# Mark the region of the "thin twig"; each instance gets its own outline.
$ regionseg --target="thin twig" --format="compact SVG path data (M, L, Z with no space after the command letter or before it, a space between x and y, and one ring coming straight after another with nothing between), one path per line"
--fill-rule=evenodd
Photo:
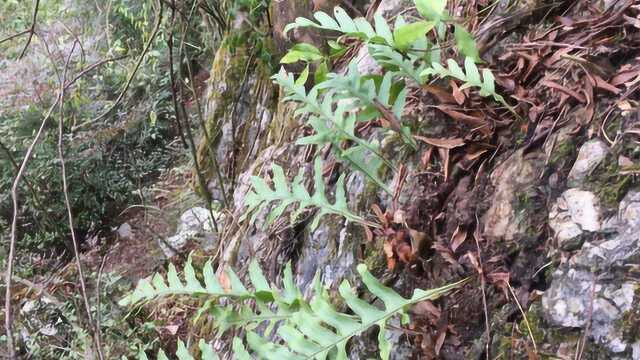
M11 193L13 206L13 211L8 258L5 273L5 283L6 287L5 296L5 327L7 339L7 349L10 359L16 359L14 345L12 330L11 295L11 284L13 268L13 264L15 255L15 248L19 207L18 204L18 193L19 183L23 176L27 165L32 156L35 146L41 138L47 123L54 109L57 105L59 97L50 108L41 123L40 127L37 132L25 155L24 159L13 182Z
M210 215L216 234L220 234L220 233L216 218L213 212L212 205L212 197L209 191L201 169L198 163L194 137L192 133L188 115L184 105L184 90L183 92L184 84L183 77L181 73L181 69L178 69L178 82L179 80L178 96L180 99L180 108L185 122L184 127L186 131L187 139L189 142L190 151L194 164L197 179L201 190L206 195L206 205ZM186 23L184 26L181 41L179 47L179 59L183 60L183 54L186 37L186 31L189 27L194 8L191 11Z
M6 42L23 35L24 35L31 32L30 31L29 29L23 31L12 35L6 38L0 40L0 44Z
M0 140L0 147L6 155L9 161L13 167L16 172L19 170L19 166L14 157L10 149ZM25 177L25 182L33 200L35 204L39 209L44 210L45 208L39 199L36 194L35 189L29 180ZM41 227L40 219L36 217L34 219L37 225ZM42 212L46 214L46 210Z
M595 297L596 279L595 277L591 287L590 296L590 302L587 317L587 321L582 338L578 342L578 350L575 357L576 360L581 360L585 349L586 343L588 339L592 323L593 317L593 310Z
M17 235L17 226L19 207L18 208L19 198L19 184L23 177L36 145L41 139L47 124L60 100L60 93L58 93L54 102L48 109L34 138L27 150L13 182L11 191L13 211L10 237L9 250L5 272L5 283L6 287L5 292L5 328L7 339L7 348L8 358L12 360L16 358L14 344L14 340L12 330L11 287L15 254L15 246ZM78 80L92 70L108 62L118 60L116 59L106 59L90 66L73 79L64 85L64 89L67 90Z
M229 208L229 204L227 200L227 192L226 192L219 164L215 153L212 148L212 142L213 140L210 136L205 123L200 100L195 88L195 83L193 77L189 59L186 60L187 70L189 76L190 86L196 104L199 123L204 135L206 143L206 146L209 152L217 179L221 189L222 195L222 201L225 208Z
M28 29L29 35L28 39L18 59L22 59L26 52L32 40L35 33L35 29L37 21L37 17L39 8L39 4L40 0L34 0L35 4L34 5L34 9L32 15L32 21L29 31Z
M135 65L134 70L130 73L123 89L112 105L104 112L95 118L76 127L75 129L91 125L102 119L109 114L120 104L127 92L135 76L152 45L159 31L163 16L163 6L161 1L156 16L157 21L150 37L145 45L143 51Z
M101 262L97 277L96 286L96 308L95 331L95 339L96 345L100 359L104 359L101 349L102 349L101 340L101 319L100 306L101 302L100 295L100 288L103 271L109 253L106 253Z
M63 139L64 133L64 116L65 84L68 71L68 66L69 60L64 69L60 89L60 94L58 128L58 151L61 168L62 186L67 213L76 265L81 289L81 296L82 296L89 326L93 326L91 310L87 294L85 282L79 252L78 242L75 230L75 224L68 191L68 185L66 173L66 165L64 157L64 143ZM74 51L78 42L74 41L69 57L70 58ZM100 348L96 349L100 360L104 359Z
M12 331L11 286L15 253L15 246L17 235L17 229L19 206L19 183L23 176L27 166L32 156L36 145L40 140L43 134L47 124L54 110L60 101L62 92L64 88L64 82L62 82L61 87L53 104L48 110L33 140L29 146L13 183L11 192L13 209L12 221L10 237L9 252L5 274L5 283L6 287L5 296L5 327L7 339L7 351L11 360L16 359L16 355L14 345L14 340ZM66 62L65 68L67 68L71 58L71 53Z
M528 333L534 348L535 353L538 354L538 350L534 335L533 334L531 326L527 316L518 298L513 289L508 281L507 282L506 284L519 310L520 311L524 321L527 328Z
M185 149L188 147L184 134L181 123L179 113L178 103L176 93L176 84L175 79L173 61L174 63L173 54L173 38L174 38L176 14L175 13L175 0L172 0L171 13L171 31L168 37L167 41L169 61L170 75L171 86L172 94L172 99L174 110L177 130L182 144Z
M476 228L478 235L477 237L474 233L474 237L476 245L479 265L479 274L481 285L482 298L484 311L485 321L485 333L486 341L485 348L486 360L490 360L490 330L489 315L487 303L486 290L486 282L484 273L483 268L483 263L480 245L479 242L479 232ZM479 226L479 220L476 212L476 226Z

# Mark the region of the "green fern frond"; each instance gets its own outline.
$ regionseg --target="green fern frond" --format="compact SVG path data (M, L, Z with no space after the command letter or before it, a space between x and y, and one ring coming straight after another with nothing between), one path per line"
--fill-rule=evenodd
M353 19L349 16L345 10L338 6L334 8L334 14L335 20L328 14L322 11L314 13L314 17L317 22L303 17L296 18L295 22L287 25L284 29L284 34L293 29L301 27L312 27L325 30L335 31L367 41L378 39L388 43L389 45L393 45L393 38L392 33L386 21L378 13L375 17L375 30L367 20L361 17Z
M216 277L211 261L207 261L203 267L203 272L204 282L199 281L192 265L191 257L189 257L184 268L184 283L180 278L174 265L170 263L168 269L166 278L157 272L150 280L145 278L140 280L132 293L119 301L119 306L126 306L140 302L153 300L160 297L182 295L214 297L215 298L224 297L251 298L254 294L248 292L232 269L227 270L226 275L231 281L231 289L225 290Z
M213 349L213 347L202 339L200 339L198 345L201 355L199 359L202 360L219 360L218 356ZM178 340L176 353L176 357L180 360L196 360L189 352L187 348L184 343L180 340ZM165 352L161 348L156 355L158 360L169 360ZM144 351L140 351L136 358L139 360L149 360ZM243 350L244 348L240 339L235 338L234 341L234 349L236 346L236 340L240 342L240 347L241 345ZM245 358L237 357L235 358L245 360L246 359L249 360L252 358L250 356ZM237 352L240 354L243 352L239 351ZM248 354L245 349L245 353Z
M382 309L374 306L356 296L348 282L344 281L339 288L339 292L344 301L355 315L338 312L330 302L328 294L322 287L318 276L315 281L315 292L308 309L297 312L286 324L279 328L277 332L283 342L278 344L268 341L262 338L258 341L249 341L249 347L268 360L285 359L324 359L328 357L338 359L347 359L346 347L349 340L353 337L362 333L373 326L379 326L379 346L381 359L389 359L390 347L386 340L386 322L395 315L400 315L406 318L408 307L418 302L437 298L461 284L461 282L430 291L416 291L411 299L405 299L390 288L383 285L368 271L365 265L361 264L357 269L367 289L385 305ZM276 347L286 350L277 354L272 350Z
M490 70L486 68L482 69L482 78L473 58L466 56L464 64L464 70L452 59L447 60L448 68L443 67L441 64L434 62L431 68L426 69L421 72L420 76L426 78L435 75L442 77L452 77L465 83L460 87L463 89L471 87L475 87L479 89L479 94L484 97L493 97L493 99L504 106L517 117L520 118L517 113L495 89L495 78Z
M424 84L424 79L420 75L429 68L424 63L423 54L416 52L409 52L406 54L402 54L387 46L374 44L370 44L368 48L371 55L380 65L391 70L407 76L420 85ZM418 51L427 51L420 49L427 46L422 46Z
M325 190L324 180L322 176L322 164L320 159L316 158L314 165L314 195L309 194L304 185L304 172L302 168L289 187L282 168L276 164L272 165L274 189L270 188L264 180L258 177L252 177L252 191L245 197L246 213L240 218L243 220L252 213L251 222L255 221L255 216L263 209L275 202L277 206L270 211L267 217L267 224L271 223L283 213L290 204L297 204L297 208L292 214L291 219L293 223L306 208L313 207L319 210L311 225L312 232L318 225L320 220L324 215L333 214L342 216L349 221L367 224L364 219L354 214L348 209L344 189L344 173L339 177L336 186L335 202L332 204L327 197Z
M426 33L432 29L437 22L431 21L419 21L410 23L406 23L401 15L397 16L395 22L393 32L383 16L378 13L374 14L374 23L373 27L364 17L359 17L354 19L349 16L345 10L338 6L334 8L334 18L322 11L318 11L313 15L316 21L301 17L296 18L295 22L287 25L284 29L284 34L293 29L303 27L312 27L320 29L339 32L346 35L355 37L365 42L370 43L383 44L401 51L406 51L417 41L425 38Z
M357 104L347 101L336 101L335 92L331 91L327 93L320 99L320 87L316 86L311 89L308 94L302 82L295 80L293 76L282 69L279 73L272 77L286 92L285 101L295 101L302 105L295 111L294 115L305 114L310 114L308 122L315 130L315 134L299 139L296 143L300 145L316 144L322 146L330 143L338 159L348 162L351 167L363 172L367 177L388 193L392 193L390 189L377 175L377 168L373 169L373 165L382 162L390 168L395 169L392 165L381 153L377 144L368 142L356 136L355 131ZM346 156L348 151L343 149L343 143L352 142L358 147L371 153L375 159L365 163L355 163L352 157Z
M356 61L351 61L348 67L346 74L342 75L331 73L327 74L327 79L316 86L320 89L329 89L335 92L337 100L350 100L352 107L358 107L363 108L359 111L358 120L368 120L383 116L379 109L382 108L392 114L400 123L406 100L406 88L399 83L394 84L393 80L396 74L392 72L387 72L382 78L378 87L372 77L366 77L359 73ZM409 128L403 127L398 131L405 142L413 148L416 148L415 140L411 137ZM402 86L394 86L398 84Z
M241 338L234 338L232 349L237 359L250 359L254 357L259 359L276 360L347 359L347 347L349 340L374 326L379 328L378 342L381 359L389 359L390 347L386 339L386 326L389 319L394 316L400 316L406 325L408 318L408 307L422 301L436 299L466 282L467 279L435 289L427 290L416 289L412 297L408 299L401 296L392 289L383 285L369 272L364 264L358 265L357 270L367 290L383 304L382 308L372 305L356 295L348 281L343 281L339 288L340 297L354 314L340 313L331 303L329 294L322 286L319 273L316 275L310 301L305 301L300 294L300 290L294 285L290 265L285 269L283 290L277 290L268 283L257 263L253 261L249 270L249 278L255 290L250 291L241 286L249 294L243 299L254 299L255 311L240 298L236 304L247 313L238 317L253 314L256 320L234 324L233 328L244 329L246 348ZM211 347L202 340L199 344L203 359L217 359ZM179 342L177 355L180 360L188 360L192 359L183 343ZM280 315L276 320L264 320L264 308L271 308ZM195 272L189 261L185 267L185 282L190 276L186 272ZM266 321L270 323L268 329L259 333L257 327ZM197 296L203 292L193 285L194 292L190 295ZM219 309L218 305L213 305L212 313L215 317L220 314L214 311ZM160 352L157 359L166 359L164 353ZM205 283L213 281L206 277L215 275L205 275ZM203 273L210 273L204 268ZM140 358L145 359L144 353ZM210 266L209 261L205 267Z

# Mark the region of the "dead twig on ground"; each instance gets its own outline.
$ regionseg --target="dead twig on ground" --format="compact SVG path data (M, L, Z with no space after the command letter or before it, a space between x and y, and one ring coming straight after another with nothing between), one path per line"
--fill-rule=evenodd
M476 229L473 236L475 240L479 265L478 267L479 275L481 286L482 298L485 321L485 338L486 336L485 351L486 359L489 360L490 358L490 342L491 344L490 332L489 313L488 309L486 291L486 281L483 269L483 263L480 245L479 242L480 233L479 229L480 223L477 213L476 214Z

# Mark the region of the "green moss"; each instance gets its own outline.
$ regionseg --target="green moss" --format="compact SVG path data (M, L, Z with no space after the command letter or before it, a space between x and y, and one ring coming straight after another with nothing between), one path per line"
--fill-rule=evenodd
M632 304L631 309L624 314L621 320L621 326L624 330L623 337L624 340L630 343L634 343L640 340L640 286L637 286L634 295L634 300Z
M523 336L530 337L529 328L530 328L532 336L537 344L542 343L545 339L545 333L542 327L542 311L540 303L534 303L527 312L526 316L529 326L528 328L524 319L521 320L519 327L523 332Z
M218 151L222 136L222 128L232 122L233 133L234 139L224 139L229 141L228 149L224 149L226 156L234 155L233 159L225 158L224 164L233 166L233 169L226 168L223 170L239 172L244 170L246 160L250 151L260 151L252 147L258 140L249 136L256 136L251 130L259 127L258 123L263 114L262 109L266 106L269 111L275 112L275 88L269 80L269 67L256 60L254 50L246 44L231 49L227 46L221 46L216 53L210 72L209 89L204 124L209 138L203 137L199 144L197 153L198 163L206 178L213 178L215 174L212 157L219 156ZM257 136L265 136L270 132L265 129L261 129Z
M367 244L365 248L364 255L363 263L369 268L372 273L377 274L384 272L386 268L386 258L383 251L381 251L383 244L383 239L377 236L373 244Z
M568 162L572 163L572 160L576 158L578 150L575 140L572 138L566 140L555 146L549 160L550 165L556 168L564 167Z
M586 179L586 185L587 189L597 194L603 208L617 208L619 202L629 188L632 183L631 175L621 175L617 159L617 154L613 153L608 155L601 163Z

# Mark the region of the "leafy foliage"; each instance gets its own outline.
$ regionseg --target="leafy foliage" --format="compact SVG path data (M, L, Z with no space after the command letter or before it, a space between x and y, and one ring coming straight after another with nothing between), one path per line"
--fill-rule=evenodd
M335 92L335 99L352 101L352 106L361 108L358 114L358 121L364 121L385 116L384 112L392 114L397 119L401 119L405 105L406 97L406 89L401 82L393 82L396 75L394 72L390 71L383 76L364 76L359 73L356 61L352 61L349 65L347 72L343 75L332 73L327 74L327 79L318 85L318 89L328 89ZM406 143L415 148L415 142L411 137L410 131L408 127L403 126L401 129L397 129L401 134Z
M373 58L382 66L390 71L397 72L410 78L418 84L423 84L424 82L420 75L423 71L427 69L427 65L423 60L423 54L420 54L412 52L405 54L400 53L387 46L372 44L368 48ZM426 46L419 48L422 49L426 49Z
M300 43L293 46L288 52L281 60L280 63L285 64L295 63L299 61L312 62L320 60L324 58L322 54L318 48L310 44L304 43Z
M274 189L272 190L262 178L255 176L251 178L253 191L246 195L245 202L247 209L245 214L241 220L245 218L248 214L252 213L251 222L255 221L255 216L263 209L273 202L279 202L279 205L272 209L267 217L267 223L270 224L286 210L289 205L298 203L297 210L290 216L293 223L306 208L312 206L320 209L311 225L311 230L316 228L322 216L329 214L336 214L344 217L349 221L365 223L364 219L351 213L348 209L344 189L344 173L339 177L336 187L335 201L332 205L327 197L322 173L322 164L319 158L316 158L314 166L314 184L315 192L311 196L304 186L304 172L303 168L294 179L290 189L282 168L276 164L272 164Z
M347 35L356 37L367 42L383 44L402 50L407 50L412 43L425 35L434 26L434 22L422 21L406 24L402 16L398 16L396 23L395 29L392 31L387 22L379 13L374 15L374 27L364 18L360 17L353 19L349 16L345 10L338 6L334 8L334 16L336 20L326 13L321 11L314 13L314 17L317 22L301 17L296 18L295 22L287 25L284 30L285 33L293 29L300 27L313 27L325 30L337 31Z
M456 41L457 46L460 51L465 56L473 59L477 63L481 62L479 51L476 45L475 41L469 32L465 28L461 26L456 24L454 34Z
M214 315L217 329L222 333L233 327L245 329L245 339L248 349L260 359L347 359L346 345L351 338L374 326L379 328L378 340L381 359L388 359L391 350L385 336L386 322L395 315L400 315L404 323L408 322L408 307L422 301L436 299L462 284L467 280L430 290L416 289L412 297L408 300L382 284L369 272L364 264L358 265L357 270L366 288L383 303L382 309L370 304L356 295L348 281L343 281L339 288L340 297L352 311L353 315L340 312L331 304L329 293L322 287L319 274L316 274L310 302L305 300L294 283L290 264L285 267L283 279L284 289L280 290L269 284L255 259L250 265L248 275L254 290L248 290L231 269L226 272L230 285L228 289L224 289L216 277L210 260L205 264L202 271L204 282L199 281L189 258L185 266L184 284L171 264L166 281L161 275L155 274L152 281L142 279L133 293L122 301L123 305L152 300L160 296L177 295L206 296L213 301L208 302L210 313ZM240 338L235 337L232 349L238 359L250 358ZM202 359L216 359L209 347L201 341L200 345L207 357ZM218 303L221 298L234 299L239 311L229 305L225 306ZM179 344L177 356L181 359L190 359L183 344Z
M435 75L442 77L452 77L464 82L460 89L471 87L479 88L479 94L484 97L492 96L495 101L500 103L506 107L517 116L515 111L495 89L495 79L491 71L486 68L482 70L482 78L479 71L472 58L466 56L464 64L464 70L452 59L447 60L448 69L437 63L433 63L431 68L424 70L420 75L424 77Z
M338 102L334 101L335 92L331 91L327 92L320 100L320 87L316 86L307 93L304 84L306 76L302 75L295 81L293 75L282 70L272 78L284 88L287 94L284 100L298 102L302 105L294 114L310 114L308 122L314 129L315 134L298 140L296 144L305 145L311 144L322 145L331 144L333 150L338 158L349 163L354 169L361 172L388 193L392 192L377 175L378 169L383 162L391 168L391 163L387 161L379 151L379 145L374 142L368 142L356 136L355 131L357 116L353 111L357 109L357 104L342 101ZM343 149L343 144L346 140L355 144L347 149ZM371 155L371 159L365 160L365 151Z
M446 18L445 12L447 0L415 0L415 4L418 11L424 18L434 21L438 22Z
M310 27L339 32L359 39L365 42L371 55L387 72L381 78L371 75L358 73L356 61L351 62L345 75L326 72L326 61L316 77L317 84L307 92L305 86L308 75L308 67L297 80L290 74L283 70L272 78L287 91L285 100L298 102L302 105L295 113L309 115L308 122L316 134L298 140L297 144L313 144L321 146L330 144L337 158L347 162L352 168L363 173L372 181L386 191L391 192L377 175L378 166L383 163L393 170L393 165L380 154L376 143L369 143L355 135L355 122L383 118L389 123L389 127L400 133L404 141L412 147L416 146L409 129L400 122L405 104L406 90L402 87L391 96L393 78L405 76L422 86L431 75L455 78L464 82L463 87L478 87L482 96L491 96L515 113L502 96L495 91L495 80L489 69L482 69L483 77L474 63L481 61L474 39L462 26L455 24L455 38L460 52L465 55L465 73L452 58L447 60L448 69L440 65L440 51L433 47L426 34L437 25L439 34L446 30L441 24L449 19L446 10L446 0L429 1L415 0L418 11L427 21L407 23L402 16L397 16L392 28L380 14L375 15L373 25L361 17L353 19L340 7L334 7L333 17L322 11L315 12L312 20L300 17L285 27L284 32L301 27ZM300 61L313 62L324 58L317 48L308 44L297 44L282 59L282 64ZM337 41L329 41L330 47L336 51L342 46ZM369 162L365 161L367 154L374 157ZM275 214L280 215L284 209L277 208ZM343 144L354 144L345 149Z
M207 343L202 339L199 340L198 346L201 353L201 360L218 360L219 358L217 354L214 351L211 345ZM194 357L191 355L183 342L179 340L177 344L177 348L176 355L179 360L194 360ZM158 352L157 357L158 360L167 360L169 359L164 351L161 348ZM147 354L143 351L140 351L137 357L140 360L148 360ZM247 358L237 356L238 359L242 360ZM238 354L242 353L239 350ZM235 341L234 346L235 348Z

